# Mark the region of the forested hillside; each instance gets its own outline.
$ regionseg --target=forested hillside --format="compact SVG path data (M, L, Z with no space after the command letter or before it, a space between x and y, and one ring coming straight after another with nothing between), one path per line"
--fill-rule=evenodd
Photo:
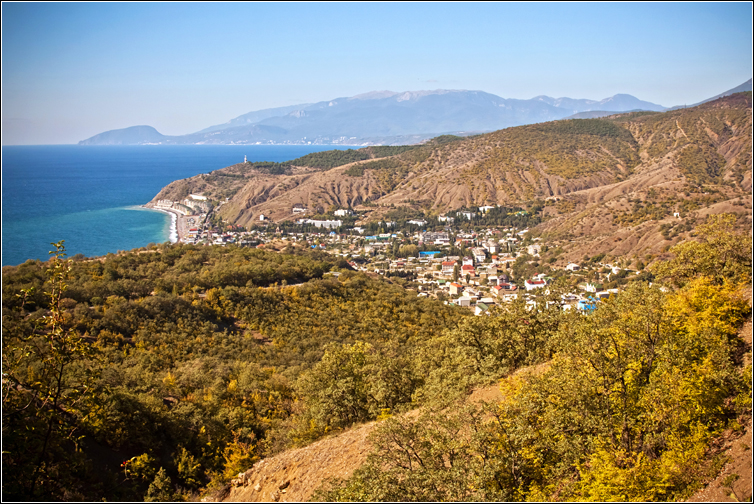
M751 344L736 334L750 314L751 237L734 233L730 216L717 216L697 230L702 241L686 242L673 249L674 259L657 264L655 271L670 289L635 281L622 292L601 303L591 315L555 312L536 333L544 337L528 339L529 362L544 362L512 375L508 367L500 384L503 400L487 406L428 404L419 415L397 415L385 420L370 437L373 449L365 464L346 480L335 478L325 483L313 500L370 501L666 501L687 499L695 489L716 475L727 461L723 454L709 450L711 441L724 432L740 435L751 416ZM495 335L476 357L494 362L495 350L520 334L521 329L530 327L531 320L523 317L515 323L494 318L479 322ZM458 333L470 335L466 341L477 341L486 330L467 324ZM751 487L740 498L751 499Z
M3 498L15 500L126 500L187 498L208 485L220 485L261 457L317 437L330 430L409 404L413 393L425 383L423 370L409 358L429 339L462 319L462 313L430 300L421 300L397 286L348 271L348 266L325 255L291 249L281 254L251 249L163 245L93 260L67 260L60 254L47 263L31 262L3 269ZM318 390L323 384L305 377L320 360L349 349L340 345L357 345L368 363L368 371L359 368L360 386L369 387L368 399L349 405ZM337 278L326 273L333 269L343 271Z
M652 271L668 290L634 278L620 294L600 304L592 316L562 309L565 285L555 284L533 305L520 298L487 317L469 317L467 311L424 298L387 280L349 271L348 265L327 255L291 247L279 253L246 248L161 245L96 259L66 259L60 243L47 263L31 261L3 269L3 498L9 500L176 500L223 496L229 481L257 461L365 421L380 420L369 461L347 481L325 482L319 497L341 500L665 500L683 497L719 468L720 460L705 460L707 444L724 429L737 429L751 413L751 348L735 334L751 311L742 289L751 282L751 236L735 233L734 216L717 216L695 230L699 239L673 247L674 260L658 263ZM502 379L503 399L488 411L457 405L473 388ZM419 414L401 414L419 406Z

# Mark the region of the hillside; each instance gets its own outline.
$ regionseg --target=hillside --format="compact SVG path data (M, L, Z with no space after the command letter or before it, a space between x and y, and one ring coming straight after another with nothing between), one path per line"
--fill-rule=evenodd
M156 198L178 199L191 192L203 191L218 198L231 197L219 212L227 221L247 227L262 213L276 221L293 219L292 206L298 204L313 210L335 206L367 211L374 221L392 207L406 207L427 215L439 215L462 207L521 204L542 201L546 221L536 231L568 244L573 253L562 260L569 260L588 250L626 256L656 255L669 244L662 235L663 225L687 231L693 223L710 213L729 211L749 214L751 186L751 93L739 93L694 107L661 113L639 112L616 114L604 118L561 121L516 127L445 143L429 142L395 155L388 151L378 156L366 150L352 151L361 154L326 165L310 166L313 160L300 160L278 175L260 171L252 166L237 165L168 185ZM672 218L678 212L683 222Z
M278 501L285 502L308 501L325 480L332 478L348 478L365 462L372 447L368 441L378 422L368 422L338 434L325 438L305 447L287 451L261 461L231 481L228 493L222 500L226 502L263 502ZM466 400L471 403L499 401L502 397L498 384L475 390ZM419 412L414 410L406 414L415 418Z

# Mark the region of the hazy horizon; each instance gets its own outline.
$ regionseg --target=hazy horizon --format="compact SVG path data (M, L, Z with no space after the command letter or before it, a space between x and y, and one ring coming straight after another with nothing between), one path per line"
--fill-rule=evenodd
M33 3L2 3L2 145L71 144L105 131L146 124L169 136L192 133L252 111L314 102L384 90L396 92L442 89L479 90L505 98L528 99L541 95L599 100L621 93L668 107L699 102L745 82L752 76L752 8L750 3L569 3L565 4L473 3L313 3L185 4Z

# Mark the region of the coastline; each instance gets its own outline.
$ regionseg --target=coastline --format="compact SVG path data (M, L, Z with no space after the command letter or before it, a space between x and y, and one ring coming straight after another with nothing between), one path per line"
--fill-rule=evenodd
M142 208L167 214L171 216L171 222L169 232L168 240L172 243L182 242L184 237L182 227L185 227L183 216L177 212L171 211L167 209L160 209L143 205Z

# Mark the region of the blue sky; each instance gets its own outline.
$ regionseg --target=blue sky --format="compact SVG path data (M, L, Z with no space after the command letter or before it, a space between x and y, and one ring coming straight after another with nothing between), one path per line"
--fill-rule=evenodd
M2 3L2 98L3 144L40 144L73 143L106 130L146 124L169 136L190 133L254 110L319 101L377 90L467 89L485 91L506 98L528 99L538 95L600 99L622 92L666 106L697 102L743 83L752 76L752 5L747 3L464 3Z

